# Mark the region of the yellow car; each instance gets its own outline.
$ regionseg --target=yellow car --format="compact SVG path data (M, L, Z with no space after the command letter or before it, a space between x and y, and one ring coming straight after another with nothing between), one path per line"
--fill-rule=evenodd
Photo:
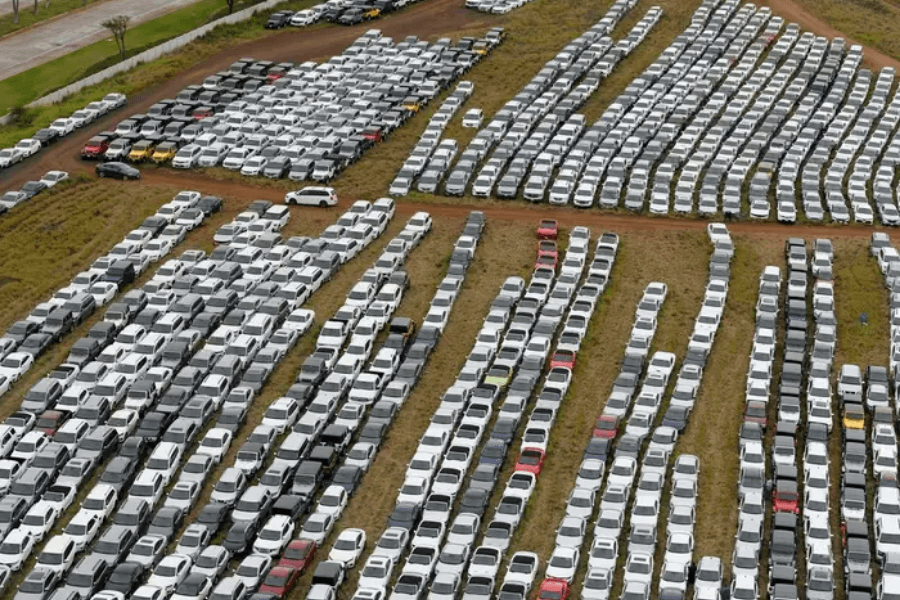
M856 429L861 430L865 428L865 413L863 409L855 406L848 406L844 408L843 426L847 429Z
M376 7L363 7L363 19L374 19L379 17L381 13L380 9Z
M150 159L155 163L160 164L171 160L176 154L178 150L177 144L173 142L164 142L157 146Z
M131 150L128 155L128 160L132 162L143 162L152 156L155 147L154 142L147 140L141 140L133 145Z
M490 47L487 42L483 41L478 41L473 45L472 50L476 53L482 55L487 55L490 50Z
M409 97L404 100L401 107L413 113L417 113L421 108L421 102L417 98Z

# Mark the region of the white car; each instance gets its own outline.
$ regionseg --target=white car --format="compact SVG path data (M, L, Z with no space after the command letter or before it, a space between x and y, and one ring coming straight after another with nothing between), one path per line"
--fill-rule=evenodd
M335 206L338 202L338 198L334 188L318 186L307 186L297 191L287 193L285 197L285 204L291 204L324 207Z
M373 554L367 560L360 573L357 585L358 589L369 589L378 590L385 592L390 581L395 563L389 557ZM330 555L328 560L333 560Z
M231 556L229 551L222 546L218 545L210 545L205 548L197 558L191 570L191 573L199 573L206 576L212 581L217 581L226 569Z
M574 579L575 573L577 569L580 555L579 549L575 547L556 547L548 560L545 575L549 577L563 580L570 584Z
M349 528L340 532L328 556L328 560L343 563L347 569L355 566L361 554L365 548L366 540L366 534L364 530L355 528Z
M255 553L268 555L278 555L289 542L293 536L295 526L292 519L285 515L273 515L266 523L260 531L256 540L253 545L253 550Z
M175 549L175 553L187 556L193 562L202 551L209 543L211 535L209 529L205 526L196 523L188 526L185 530L178 542Z
M74 515L62 533L74 541L77 551L83 551L90 545L97 536L104 521L99 514L82 509Z
M58 508L47 501L41 500L32 505L22 519L19 529L29 533L33 538L36 543L42 541L47 534L51 531L59 516Z
M307 9L296 12L291 18L289 22L291 26L299 27L311 25L318 21L318 17L317 12Z
M34 355L26 352L13 352L6 356L0 363L0 377L4 377L11 383L15 382L25 373L29 370L34 362Z
M189 556L178 554L171 554L164 557L155 568L147 581L147 585L155 586L164 590L168 596L177 586L186 577L190 570L193 562Z
M249 589L254 590L258 588L273 563L273 558L267 555L255 554L251 554L242 560L235 571L234 576L242 580Z
M155 534L146 534L136 541L124 562L134 562L142 565L147 569L151 568L164 556L167 543L166 536Z
M0 168L4 168L21 161L24 157L21 151L16 148L5 148L0 150Z
M334 525L335 520L333 516L327 513L315 512L308 517L302 528L300 536L304 538L309 539L321 545L330 533Z
M87 291L93 298L98 307L103 306L112 301L118 291L118 285L111 282L99 282L92 285Z
M40 180L41 182L47 185L48 189L54 186L61 181L69 179L68 173L63 171L48 171Z
M19 527L12 530L7 534L0 546L0 565L4 565L13 571L19 571L23 566L25 562L31 555L34 549L35 541L31 533Z
M233 437L233 433L229 429L215 427L209 430L200 443L195 453L207 455L213 458L216 463L220 463L231 446Z
M474 550L469 562L468 573L469 577L480 576L495 579L503 558L503 555L500 549L494 547L480 546Z
M382 556L390 560L395 565L398 563L400 558L408 547L410 538L408 530L398 527L392 527L385 530L381 535L371 555L372 556Z
M167 495L163 505L165 507L180 508L186 513L192 509L198 498L201 488L200 482L194 481L178 481L173 487Z
M349 498L346 489L339 485L330 485L323 493L316 508L316 512L327 514L332 516L334 520L339 519L347 505Z
M23 157L29 157L35 154L41 150L41 145L40 141L33 139L27 138L21 140L16 144L15 148L21 152Z

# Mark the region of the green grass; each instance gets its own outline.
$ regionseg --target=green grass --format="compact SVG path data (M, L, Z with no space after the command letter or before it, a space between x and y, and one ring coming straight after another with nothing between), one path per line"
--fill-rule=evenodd
M104 0L51 0L48 7L43 0L37 3L37 10L34 11L35 2L21 2L20 6L18 23L14 23L14 18L11 12L0 17L0 37L26 28L56 16L98 3Z

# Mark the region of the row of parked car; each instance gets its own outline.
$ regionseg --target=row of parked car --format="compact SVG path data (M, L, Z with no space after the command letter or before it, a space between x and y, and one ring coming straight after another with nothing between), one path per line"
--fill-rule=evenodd
M580 226L570 231L568 252L561 268L539 263L529 284L517 277L507 278L491 305L473 346L454 383L444 394L412 458L385 531L363 565L354 598L383 598L389 595L400 598L454 598L460 595L489 599L496 591L511 598L527 598L541 569L539 556L528 551L514 555L501 585L499 568L542 469L550 432L569 385L578 350L589 319L606 284L606 277L592 275L578 288L587 265L590 231ZM519 454L507 484L489 520L490 500L504 465L517 440L521 440ZM568 587L549 567L541 589L546 593ZM547 241L556 241L556 223L542 223L537 233ZM618 243L615 234L604 234L604 242ZM539 391L537 384L543 373L547 376Z
M418 0L327 0L309 8L294 12L290 10L280 10L270 15L264 26L268 29L277 29L287 26L304 27L323 21L345 25L356 25L366 21L375 19L413 3Z
M347 420L350 413L356 415L353 429L359 433L358 440L340 460L344 463L336 471L330 486L326 487L312 515L308 518L300 536L322 546L339 519L350 493L340 481L344 472L365 470L380 445L384 434L420 377L437 341L442 334L465 277L465 273L477 247L485 223L480 213L473 213L456 243L448 273L439 286L418 333L410 329L399 340L401 345L398 350L391 336L350 390L349 400L340 407L332 427ZM340 531L328 553L328 559L316 564L307 598L333 598L344 579L348 569L356 564L366 546L366 536L363 530L351 528ZM359 335L354 335L350 340L348 351L352 349ZM327 322L320 332L319 345L326 334ZM301 462L297 474L304 473L305 464ZM357 327L364 326L365 317Z
M584 116L572 114L597 88L618 62L637 44L629 37L614 45L608 34L635 3L623 0L614 3L603 17L582 35L575 39L544 65L540 72L480 130L461 154L446 157L437 151L448 145L455 149L456 141L446 140L439 146L441 129L431 124L391 185L391 194L405 194L419 177L419 191L436 192L440 186L447 195L463 195L471 183L473 195L488 196L497 188L496 196L508 198L516 197L525 181L527 170L537 161L551 171L559 162L547 161L555 154L543 151L548 146L561 156L563 148L575 143L584 127ZM570 117L575 122L554 138L557 129ZM475 173L480 162L486 159L484 165ZM643 20L633 32L644 25ZM546 192L546 181L541 193Z
M174 169L220 166L249 175L327 182L406 121L486 55L502 39L501 30L492 30L483 39L463 38L455 44L447 37L430 44L412 36L399 43L372 29L356 40L341 54L324 63L282 64L247 59L234 63L227 72L208 77L203 84L186 88L173 100L162 101L151 107L146 115L136 115L120 124L113 135L101 134L85 148L84 156L118 158L127 151L128 159L135 162L151 159L161 164L170 161ZM113 147L118 155L109 155Z
M76 111L69 117L62 117L53 121L49 127L40 129L31 137L20 140L16 145L10 148L0 149L0 168L6 168L36 154L49 145L114 110L126 105L126 96L119 93L111 93L106 95L100 100L92 102L83 108Z
M900 336L900 321L897 317L898 297L895 292L896 268L891 265L897 261L897 250L885 232L873 232L870 244L870 253L878 264L890 295L890 338L889 373L893 374L893 381L882 367L868 366L865 374L854 372L860 385L867 385L865 391L852 385L848 386L848 400L858 402L865 397L863 408L871 414L869 432L864 412L860 419L859 404L855 405L856 418L848 418L846 408L843 422L845 433L845 456L858 455L852 474L845 474L842 507L844 521L845 559L849 590L850 577L870 582L872 577L871 558L867 566L865 559L871 557L871 549L874 541L875 557L880 567L880 576L877 581L876 592L878 600L888 599L900 583L900 545L893 543L900 540L896 533L900 529L893 507L900 504L896 464L897 451L896 416L890 400L896 401L897 366L900 362L900 346L896 343ZM869 439L868 447L872 456L872 472L877 484L874 497L867 494L870 488L864 478L868 471L866 446L849 444L864 444L867 434ZM862 594L857 594L850 600L862 600ZM873 502L872 507L868 503L869 497Z
M40 598L75 592L86 598L106 587L131 595L161 558L167 544L177 539L180 552L198 558L214 532L227 524L228 511L217 505L201 512L195 527L175 538L206 480L225 455L246 417L248 408L278 362L312 324L312 312L297 307L343 264L328 248L329 238L298 238L266 247L291 216L286 209L260 200L249 209L269 232L253 245L223 244L209 256L196 249L164 264L140 290L131 290L122 299L122 309L109 308L106 319L96 324L85 339L103 345L82 360L63 364L37 386L68 373L66 391L55 395L55 422L22 410L7 422L23 430L10 455L29 450L34 463L12 482L2 500L7 539L15 534L22 552L0 545L0 561L21 565L30 552L39 556L23 585ZM29 515L52 499L46 495L60 486L74 489L97 472L101 475L74 517L39 549L22 528L22 504ZM251 475L300 405L295 399L293 412L282 403L270 408L238 453L237 465ZM210 574L188 578L183 562L175 560L160 569L160 585L146 590L145 598L167 598L180 583L205 598ZM366 202L356 204L340 219L346 225L382 232L388 221ZM291 285L280 278L307 269L316 276L304 295L276 295ZM206 554L200 570L224 568L221 547ZM242 497L234 480L229 489L218 489L219 494ZM243 527L245 544L252 545L262 522L249 535ZM393 212L392 201L381 205ZM74 564L81 550L87 554ZM100 533L108 518L113 522Z
M583 580L582 598L593 600L605 600L619 584L623 598L685 598L693 582L695 597L705 597L713 589L717 598L722 582L722 561L714 557L703 557L695 564L693 531L695 522L700 464L696 455L678 455L672 463L679 436L686 429L702 380L704 369L722 318L730 276L727 259L721 262L717 255L728 254L732 244L727 228L715 223L709 229L713 251L710 262L710 277L685 357L668 396L676 364L676 355L661 350L648 357L659 314L669 290L663 282L650 282L637 306L632 332L614 386L595 425L570 500L587 495L600 504L593 528L593 541L587 554L587 571ZM586 484L582 474L607 465L612 464L595 486ZM665 499L669 501L667 522L663 530L659 521ZM658 545L663 549L662 565L654 566ZM626 549L624 564L620 559L620 548Z
M27 182L18 190L13 190L5 192L0 196L0 215L4 214L16 206L29 200L40 193L55 186L56 184L69 179L68 172L54 170L46 173L42 176L40 180Z
M519 8L530 0L466 0L465 7L477 10L481 12L492 14L507 14L514 9Z
M220 207L221 200L214 197L201 197L198 192L181 192L110 249L109 253L95 260L89 269L77 274L70 283L59 290L48 300L37 305L26 318L11 325L0 340L0 396L6 393L15 382L29 371L35 361L54 344L92 315L95 310L111 303L121 289L170 252L183 240L187 232L202 224L206 217ZM98 356L100 352L99 344L82 344L73 349L71 356L79 367ZM37 414L50 407L48 402L34 404L26 403L28 410ZM109 308L115 314L125 310L117 303ZM67 373L62 381L70 379Z

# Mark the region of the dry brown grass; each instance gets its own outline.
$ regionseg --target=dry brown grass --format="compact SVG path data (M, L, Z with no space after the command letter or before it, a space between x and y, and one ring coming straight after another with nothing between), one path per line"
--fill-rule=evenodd
M455 305L443 337L431 357L421 380L399 413L374 461L336 527L336 532L348 527L358 527L367 531L369 551L373 547L396 500L397 489L402 485L406 467L445 389L452 384L470 349L489 305L505 278L511 275L526 275L534 259L533 230L518 224L489 221L460 295ZM446 268L446 259L454 241L462 227L463 221L440 219L419 252L412 254L409 264L412 286L398 312L419 320L427 310L435 288ZM355 589L356 570L352 570L345 585L341 589L341 597L349 597ZM308 585L308 574L291 598L300 598ZM318 558L324 558L329 547L327 543Z
M889 355L889 316L888 295L877 262L869 253L867 240L861 238L849 239L839 238L834 240L835 301L838 326L838 343L834 364L858 364L864 368L869 365L887 366ZM868 325L862 325L859 319L862 312L868 315Z
M521 550L535 551L545 562L553 550L556 526L564 514L566 498L573 485L594 422L601 411L618 370L618 364L629 336L635 307L646 285L653 280L669 284L669 293L661 314L653 349L683 354L699 303L706 277L707 252L703 235L696 233L665 233L635 232L620 236L621 242L611 285L604 294L592 321L575 369L572 386L557 418L541 477L527 508L527 523L518 529L509 553ZM669 257L666 262L656 259L662 253ZM579 589L580 581L576 581L575 590Z
M679 453L698 455L701 463L700 486L698 496L698 515L695 531L695 556L711 555L721 557L729 566L737 521L738 431L744 404L744 391L754 325L754 311L758 290L758 278L763 267L770 264L782 265L781 239L735 236L736 249L725 314L705 372L704 379L691 419L691 423L679 445Z

